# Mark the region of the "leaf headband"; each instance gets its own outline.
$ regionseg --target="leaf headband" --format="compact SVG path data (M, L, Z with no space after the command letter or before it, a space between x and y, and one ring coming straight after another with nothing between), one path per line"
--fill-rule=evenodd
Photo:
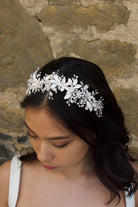
M39 72L39 67L35 72L30 75L30 79L28 81L28 88L26 92L28 96L32 94L33 93L40 92L44 93L46 90L48 93L48 99L54 100L53 99L53 92L57 93L57 90L62 91L60 92L66 91L66 96L65 94L64 99L68 100L66 102L70 107L71 103L76 103L79 107L83 107L86 109L84 110L94 111L98 117L102 117L103 101L102 103L103 99L101 96L98 101L97 99L96 101L95 95L99 94L98 93L97 89L90 92L87 90L89 87L88 85L83 83L82 81L78 82L78 78L79 77L74 74L72 78L68 78L66 82L66 77L63 75L59 76L59 70L50 74L45 74L41 80L40 76L41 78L41 72Z

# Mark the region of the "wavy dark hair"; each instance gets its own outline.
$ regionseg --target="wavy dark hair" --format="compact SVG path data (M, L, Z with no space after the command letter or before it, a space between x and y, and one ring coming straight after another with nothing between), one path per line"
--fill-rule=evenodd
M104 106L102 118L97 116L94 111L91 112L82 108L80 108L74 103L69 107L63 97L65 96L65 91L61 92L59 91L53 95L54 100L47 99L47 92L44 93L38 92L25 97L21 104L22 108L30 107L47 108L55 115L58 117L64 127L78 136L86 142L87 142L90 147L91 151L91 163L98 178L102 182L104 186L110 190L111 194L110 200L106 203L109 204L118 196L118 203L120 202L121 198L119 191L127 191L129 197L137 190L138 186L137 178L138 174L132 166L133 162L138 160L130 154L129 150L128 145L132 138L129 133L125 126L123 114L107 82L103 72L97 65L93 63L79 58L71 57L61 57L61 58L53 60L45 65L40 69L41 73L41 79L45 74L50 74L54 71L59 70L59 75L63 75L67 77L73 77L74 74L78 75L79 79L89 86L90 91L94 89L97 89L99 93L97 96L98 99L101 95L104 99ZM21 156L20 159L23 163L28 162L37 161L37 156L34 151Z

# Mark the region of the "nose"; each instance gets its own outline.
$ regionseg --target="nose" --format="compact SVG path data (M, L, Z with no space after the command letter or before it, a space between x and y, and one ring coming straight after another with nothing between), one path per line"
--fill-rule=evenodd
M37 153L37 156L38 160L41 160L39 161L45 164L47 164L51 162L54 158L54 153L50 146L47 145L43 143L39 146Z

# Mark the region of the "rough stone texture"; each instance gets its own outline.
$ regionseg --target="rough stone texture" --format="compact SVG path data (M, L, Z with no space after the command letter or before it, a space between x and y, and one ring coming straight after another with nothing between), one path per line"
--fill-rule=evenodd
M15 154L21 154L27 152L25 151L29 151L33 149L32 148L29 140L27 136L18 137L12 138L14 137L9 137L8 135L0 134L4 138L6 137L6 139L1 139L0 140L0 164L1 164L6 161L11 159L14 155ZM7 138L7 136L8 137L8 141Z
M87 31L85 32L81 30L81 32L79 29L79 33L82 34L81 37L81 39L85 39L91 41L89 40L98 39L112 40L116 39L124 42L125 41L129 43L131 42L133 44L137 45L138 48L138 45L138 8L138 4L137 0L135 1L132 0L132 1L121 1L128 10L131 11L129 17L129 19L127 25L123 25L123 24L115 26L114 30L109 31L105 33L100 33L96 31L95 27L89 27ZM138 58L138 51L137 49L136 57ZM133 3L131 2L133 1Z
M59 1L55 0L49 0L48 3L49 1L49 5L56 5L60 6L69 5L80 5L81 1L80 3L80 0L74 0L76 1L72 0L65 0L67 1L63 0L57 0Z
M21 136L23 137L18 137L17 142L21 144L26 142L27 140L27 136Z
M22 135L23 133L23 120L24 116L23 114L24 110L20 108L20 103L22 100L25 93L25 89L22 87L18 88L11 89L13 88L7 88L5 91L1 92L0 93L0 115L0 131L6 134L11 134L9 135L15 136Z
M42 24L41 23L41 27L43 31L48 37L49 38L52 50L52 53L55 59L56 58L62 56L68 56L70 52L70 47L71 43L74 39L76 35L68 32L69 33L65 33L54 28L53 27Z
M8 150L4 144L0 144L0 153L1 157L4 157L8 158L9 156L13 156L12 150L11 152L9 148Z
M99 1L97 0L89 1L91 0L81 0L81 6L85 7L89 7L93 5L98 3ZM110 2L114 3L112 2L116 2L116 0L105 0L107 1L103 0L100 0L100 4L101 3Z
M0 140L12 140L12 136L6 134L0 133Z
M1 0L0 5L1 3L0 10L0 26L1 24L0 33L0 88L5 89L8 87L17 87L24 86L24 82L28 77L31 71L33 71L36 66L41 66L45 63L52 58L50 46L48 40L44 35L36 21L28 16L22 9L18 3L14 0L12 2L12 4L10 0L4 1L6 0Z
M137 137L136 139L135 135L132 134L132 140L129 145L129 148L130 152L135 158L136 160L138 157L138 146L137 141L138 143Z
M114 26L120 24L126 24L128 20L129 15L129 11L124 7L120 5L105 3L101 4L100 2L100 4L96 4L91 7L87 8L82 7L78 6L68 6L60 7L50 6L46 9L41 12L38 16L40 20L48 25L52 25L56 28L60 28L60 30L67 32L67 31L71 32L73 28L78 26L83 28L85 29L90 25L96 26L96 29L101 32L110 31L108 30L114 29Z
M116 85L119 89L121 87L124 88L129 89L133 88L133 90L137 91L138 87L138 80L137 82L138 78L138 73L137 75L135 71L132 75L132 72L130 77L130 75L125 77L126 78L118 78L113 80L115 81L112 81L112 87L116 87Z
M138 158L138 129L137 125L138 117L137 105L138 99L137 95L138 87L138 74L137 72L138 64L138 1L136 0L81 0L66 0L12 0L1 0L0 3L0 91L0 164L9 159L15 154L23 153L32 149L28 138L26 135L26 129L23 124L24 116L24 110L20 108L20 103L25 95L26 85L26 81L33 70L38 66L40 67L53 58L57 58L63 56L70 56L81 57L96 63L102 68L123 112L124 112L126 125L132 136L132 141L129 146L132 153Z
M19 0L20 3L23 7L31 16L35 16L39 13L42 11L40 10L42 10L48 6L48 1L46 0L28 0L30 1L26 0Z
M114 92L116 96L120 106L122 108L123 112L125 115L126 125L130 132L137 137L138 137L137 123L138 115L138 110L137 106L138 100L138 94L136 90L131 89L119 88L119 87L116 89L114 89ZM128 109L129 107L129 111Z
M11 146L13 145L10 145L6 144L8 145L1 143L0 144L0 164L1 164L6 161L12 158L15 152L13 147Z
M77 40L71 43L71 51L80 56L88 60L92 60L95 63L104 67L108 68L109 69L105 71L106 73L112 76L114 74L119 75L119 74L123 68L122 66L127 65L131 65L134 61L135 63L136 46L126 42L121 42L117 40L96 40L89 42L87 42L83 40ZM109 60L109 55L110 57L110 63Z

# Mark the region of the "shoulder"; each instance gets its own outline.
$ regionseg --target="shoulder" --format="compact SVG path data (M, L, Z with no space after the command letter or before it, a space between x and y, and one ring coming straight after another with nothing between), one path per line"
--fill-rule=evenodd
M8 161L6 162L0 166L0 193L1 191L0 196L0 206L7 207L8 205L8 197L9 189L9 185L10 171L11 161Z
M135 207L138 207L138 190L137 190L134 195L135 197ZM132 166L134 170L138 173L138 163L133 163Z

